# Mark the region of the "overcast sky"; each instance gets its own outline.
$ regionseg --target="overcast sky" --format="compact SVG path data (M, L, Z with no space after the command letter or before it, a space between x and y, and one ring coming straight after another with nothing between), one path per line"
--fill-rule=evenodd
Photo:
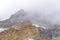
M41 13L42 17L43 17L48 20L52 21L56 23L56 22L59 23L60 23L60 0L0 0L0 20L3 20L9 18L11 14L12 15L14 13L18 10L23 9L28 12L29 11L35 11L39 12L40 15ZM48 18L49 19L47 19L47 18Z

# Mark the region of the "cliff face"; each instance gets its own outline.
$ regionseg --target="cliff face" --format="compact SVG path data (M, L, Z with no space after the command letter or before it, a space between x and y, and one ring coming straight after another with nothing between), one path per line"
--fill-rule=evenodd
M22 24L12 26L11 28L0 33L0 40L51 40L50 37L44 36L45 37L41 37L41 33L39 32L43 31L38 29L39 28L33 27L31 23L26 23L24 24L20 25ZM20 26L21 26L21 27L20 28Z

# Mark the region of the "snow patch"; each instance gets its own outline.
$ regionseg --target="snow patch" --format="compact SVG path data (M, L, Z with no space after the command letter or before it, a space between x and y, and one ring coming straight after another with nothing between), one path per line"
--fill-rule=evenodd
M39 25L35 24L31 24L34 25L32 26L39 27Z
M10 28L0 28L0 32L1 32L8 29Z
M41 25L40 26L36 24L31 24L36 27L40 27L44 29L48 29L47 28Z
M35 40L31 38L30 38L27 40Z

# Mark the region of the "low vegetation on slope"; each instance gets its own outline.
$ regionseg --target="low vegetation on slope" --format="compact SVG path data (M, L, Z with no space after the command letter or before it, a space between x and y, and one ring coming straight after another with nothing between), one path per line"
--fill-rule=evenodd
M23 23L25 24L20 24L12 26L11 28L0 33L0 40L51 40L50 37L45 36L43 37L42 38L40 32L43 31L38 29L38 28L32 26L31 23Z

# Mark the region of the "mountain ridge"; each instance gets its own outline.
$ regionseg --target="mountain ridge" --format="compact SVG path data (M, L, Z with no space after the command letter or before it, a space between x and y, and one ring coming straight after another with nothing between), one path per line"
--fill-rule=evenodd
M8 19L1 21L0 22L0 26L5 27L9 27L13 25L17 24L28 21L28 19L26 15L27 15L25 11L22 9L18 11L14 14L12 15L10 15L12 16Z

